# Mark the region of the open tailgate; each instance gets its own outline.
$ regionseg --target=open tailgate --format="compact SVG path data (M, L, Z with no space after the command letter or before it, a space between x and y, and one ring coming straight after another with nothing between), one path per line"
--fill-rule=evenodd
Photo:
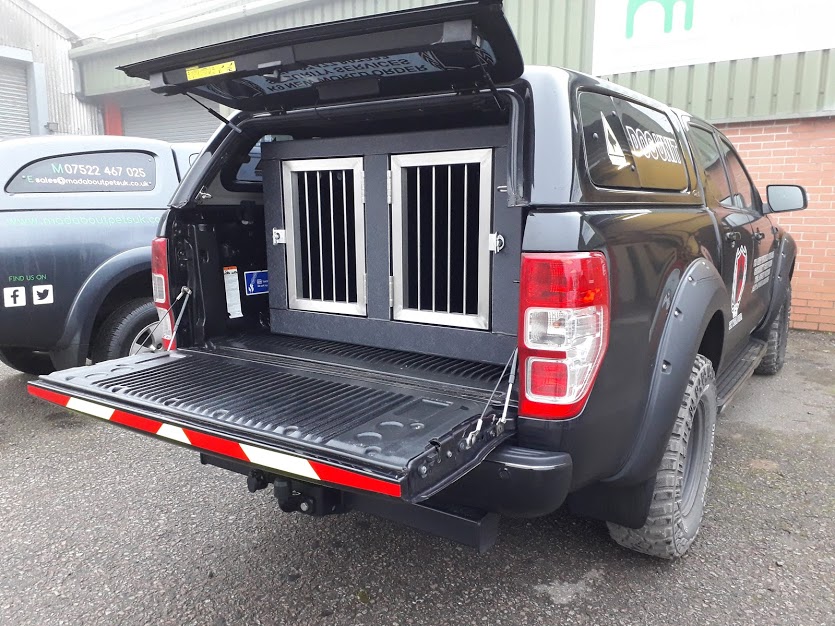
M523 70L521 53L503 13L501 0L469 0L260 34L120 67L129 76L150 80L152 90L166 94L190 93L244 111L282 110L331 102L465 89L509 82L520 76Z
M61 406L220 457L229 458L275 473L313 482L385 495L411 502L421 502L461 477L511 434L498 423L504 396L494 396L477 439L470 437L501 373L495 366L326 342L274 336L258 340L272 343L260 354L235 341L209 350L186 350L140 355L50 374L28 384L30 394Z

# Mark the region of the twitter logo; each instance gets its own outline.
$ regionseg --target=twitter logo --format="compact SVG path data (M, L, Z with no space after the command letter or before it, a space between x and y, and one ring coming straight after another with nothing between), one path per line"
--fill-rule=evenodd
M39 305L52 304L54 301L54 296L53 285L37 285L32 287L32 303L35 305Z

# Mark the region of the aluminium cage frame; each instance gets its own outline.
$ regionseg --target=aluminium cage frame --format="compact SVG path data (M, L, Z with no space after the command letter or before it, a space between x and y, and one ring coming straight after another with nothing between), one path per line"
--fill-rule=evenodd
M390 158L391 184L391 248L393 293L392 320L483 330L489 330L490 318L491 254L489 246L492 218L492 176L493 148L414 153L392 154ZM406 245L405 206L404 198L406 191L404 168L432 167L432 204L429 217L432 221L432 240L433 260L437 255L436 243L434 235L436 210L435 168L454 165L475 166L479 168L478 189L468 190L465 170L463 199L464 213L463 262L463 313L451 312L451 297L452 245L450 229L453 205L450 170L448 176L446 258L447 273L446 284L446 310L435 310L435 283L437 278L433 261L432 280L432 311L420 306L421 275L420 246L420 219L425 212L418 201L416 208L418 225L417 242L418 259L415 277L409 277L404 249ZM467 313L467 203L471 192L477 193L478 202L477 257L477 302L475 315ZM418 282L418 308L406 308L405 293L410 279ZM420 184L418 180L418 193L420 196Z
M298 159L282 161L282 185L286 237L288 302L289 308L298 310L364 316L367 307L364 190L364 157L330 158ZM346 239L341 249L345 251L346 301L336 301L336 272L333 270L334 300L325 300L323 250L324 241L319 240L319 261L321 299L313 299L312 253L311 244L311 209L317 209L319 237L322 232L323 208L318 184L320 174L326 172L330 174L331 194L331 254L334 261L336 245L333 224L333 171L353 171L354 253L356 268L355 286L357 301L352 303L349 299L348 253L347 230L344 234ZM309 299L301 296L303 282L301 256L303 243L300 236L301 230L295 226L300 220L301 200L299 196L297 173L317 172L317 207L311 207L307 192L304 199L307 224L307 244ZM350 197L347 193L343 179L343 209L347 228L347 202Z

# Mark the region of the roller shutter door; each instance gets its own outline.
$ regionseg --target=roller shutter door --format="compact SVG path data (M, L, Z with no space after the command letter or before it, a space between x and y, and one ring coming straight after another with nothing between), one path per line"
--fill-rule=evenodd
M25 65L0 61L0 99L2 103L0 107L0 137L30 136L30 123L28 105L27 74Z
M173 96L158 104L122 108L123 130L125 135L157 139L171 142L190 141L202 142L208 140L220 123L200 106L183 96Z

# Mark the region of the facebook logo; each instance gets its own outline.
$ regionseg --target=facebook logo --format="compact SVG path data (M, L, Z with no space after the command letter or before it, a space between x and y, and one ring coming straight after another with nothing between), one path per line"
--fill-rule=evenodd
M26 306L26 291L24 287L8 287L3 289L4 306L7 308Z

